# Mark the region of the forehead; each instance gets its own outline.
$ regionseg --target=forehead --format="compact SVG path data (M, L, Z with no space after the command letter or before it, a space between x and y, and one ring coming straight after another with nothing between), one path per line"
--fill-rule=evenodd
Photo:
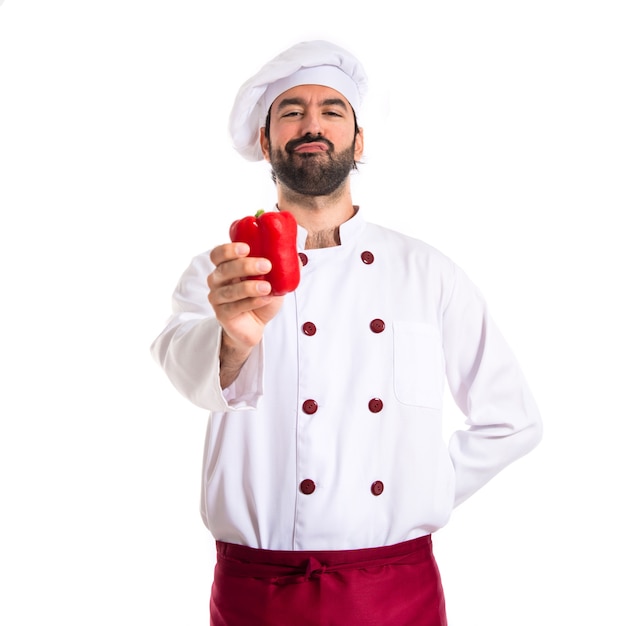
M273 109L278 109L286 105L292 104L296 101L304 105L322 105L326 103L342 104L349 110L351 107L347 99L338 91L332 88L322 85L308 84L293 87L282 93L276 98L272 104Z

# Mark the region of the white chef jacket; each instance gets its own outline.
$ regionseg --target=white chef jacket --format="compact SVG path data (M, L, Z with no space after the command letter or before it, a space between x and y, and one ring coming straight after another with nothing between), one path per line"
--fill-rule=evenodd
M431 533L446 524L454 507L481 487L505 466L534 448L541 435L541 418L516 360L490 317L479 291L450 259L423 242L365 221L360 212L340 227L341 246L304 250L306 231L299 227L298 244L304 262L299 288L286 296L279 314L267 325L262 342L255 348L234 384L222 391L219 381L220 327L209 304L206 278L213 268L207 252L194 258L173 294L173 314L151 350L177 389L193 403L210 411L204 455L201 510L204 522L217 540L274 550L342 550L390 545ZM451 394L467 420L447 443L442 436L442 399L446 378Z

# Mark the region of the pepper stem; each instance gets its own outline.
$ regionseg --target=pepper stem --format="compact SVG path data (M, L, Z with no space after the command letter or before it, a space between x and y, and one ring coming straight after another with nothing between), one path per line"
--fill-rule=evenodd
M263 209L260 209L256 212L255 217L257 218L265 212Z

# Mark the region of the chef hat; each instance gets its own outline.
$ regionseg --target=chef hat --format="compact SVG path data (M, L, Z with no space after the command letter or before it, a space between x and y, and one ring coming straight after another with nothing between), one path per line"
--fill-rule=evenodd
M229 121L229 131L235 148L245 158L252 161L262 160L263 156L259 142L259 129L264 125L268 110L277 96L293 87L306 84L317 84L332 88L344 95L357 115L367 86L367 77L360 63L351 53L329 42L319 40L299 43L286 50L262 67L259 72L242 85L235 99Z

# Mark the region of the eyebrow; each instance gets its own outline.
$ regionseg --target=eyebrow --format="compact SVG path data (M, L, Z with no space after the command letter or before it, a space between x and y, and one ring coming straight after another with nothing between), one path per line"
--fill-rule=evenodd
M289 106L296 105L305 106L306 103L304 99L295 97L293 98L285 98L278 103L277 107L277 111ZM342 99L338 98L328 98L318 103L322 106L339 106L346 110L347 108L345 103Z

